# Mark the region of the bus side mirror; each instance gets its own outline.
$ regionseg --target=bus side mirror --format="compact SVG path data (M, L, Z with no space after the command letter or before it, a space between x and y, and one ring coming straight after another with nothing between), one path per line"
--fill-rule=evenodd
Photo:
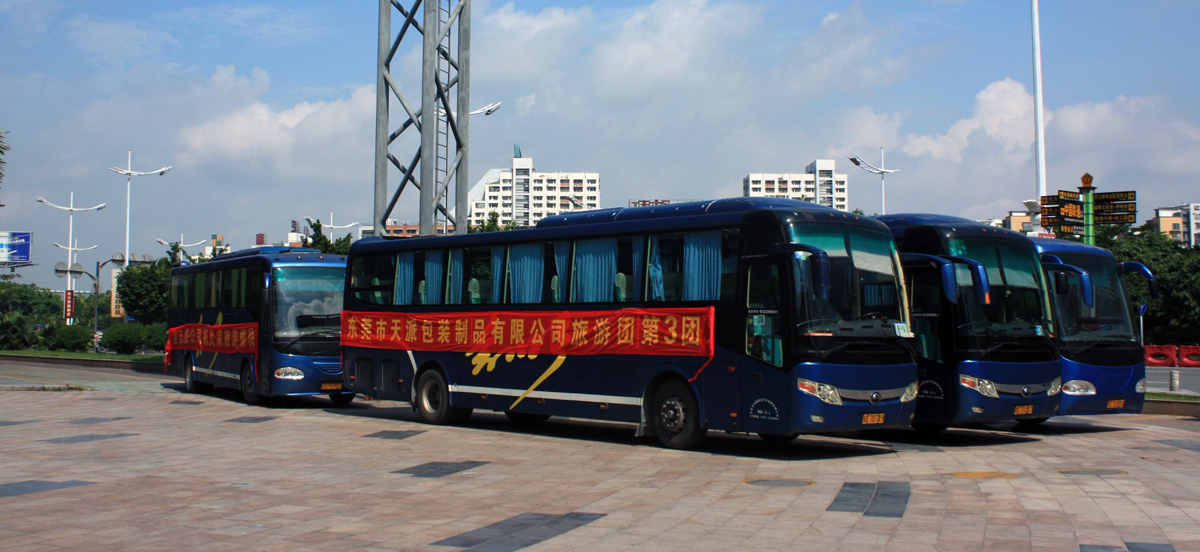
M772 252L792 252L794 260L802 260L802 253L808 253L810 256L809 260L812 264L812 282L817 296L822 299L828 299L830 295L829 285L830 279L830 268L828 254L823 250L809 245L792 243L777 243L772 245Z
M926 267L930 264L938 266L944 297L950 303L957 303L958 287L956 273L953 263L943 258L931 255L914 253L900 253L902 265L906 268Z
M1152 298L1156 299L1160 297L1157 281L1151 270L1142 263L1129 261L1118 264L1119 271L1124 274L1137 274L1147 279L1149 285Z
M1094 290L1090 274L1086 271L1074 266L1058 263L1051 263L1043 262L1043 269L1048 272L1054 272L1056 292L1062 294L1066 293L1067 279L1066 272L1072 272L1078 274L1080 279L1080 289L1083 302L1086 306L1090 308L1094 307Z
M945 256L944 258L955 263L967 265L970 271L974 288L976 293L977 299L981 304L990 304L990 288L986 268L979 262L969 258L953 256Z

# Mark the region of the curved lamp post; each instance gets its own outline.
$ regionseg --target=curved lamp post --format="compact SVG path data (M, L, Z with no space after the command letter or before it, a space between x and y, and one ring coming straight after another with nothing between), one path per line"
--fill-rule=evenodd
M181 232L181 239L177 242L170 242L160 239L156 239L157 242L161 244L169 247L172 245L178 244L181 255L187 257L186 247L193 247L204 243L208 240L203 240L190 244L183 244L183 235ZM175 259L172 261L179 260L184 260L182 259Z
M106 207L106 202L93 207L85 208L75 208L73 204L73 191L71 191L68 206L61 206L48 201L42 197L37 197L36 201L57 209L69 212L69 222L68 247L55 243L55 245L68 251L68 258L67 263L68 267L73 266L75 258L74 254L76 249L70 245L74 244L73 233L73 214L77 211L85 211L100 210ZM73 279L68 279L67 288L70 292L74 290ZM68 325L70 324L70 320L68 320Z
M129 263L129 247L130 225L130 200L131 178L134 176L143 176L155 174L163 175L172 169L172 166L164 167L154 171L146 172L136 172L131 170L131 148L128 153L127 168L123 169L116 167L110 167L109 170L113 171L127 176L126 225L124 259L122 268L127 268Z
M875 167L871 165L857 156L849 156L850 162L862 169L873 174L877 174L881 176L881 214L886 214L886 198L885 175L891 173L898 172L898 169L884 169L884 148L880 146L881 156L881 163L880 167Z

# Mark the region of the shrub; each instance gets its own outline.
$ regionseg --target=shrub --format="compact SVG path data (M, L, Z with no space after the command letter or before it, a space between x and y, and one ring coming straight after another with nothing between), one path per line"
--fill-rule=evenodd
M133 354L142 346L145 340L143 326L133 323L122 323L111 326L105 330L101 341L101 345L120 354Z
M166 323L158 323L145 326L143 329L144 332L143 345L146 349L160 351L165 349L168 336L168 329Z
M92 346L94 336L94 332L89 328L84 326L73 325L59 327L50 342L45 344L48 349L64 351L76 351L80 352L90 350Z
M0 320L0 350L20 350L29 348L37 343L37 335L25 317L17 312L7 312Z

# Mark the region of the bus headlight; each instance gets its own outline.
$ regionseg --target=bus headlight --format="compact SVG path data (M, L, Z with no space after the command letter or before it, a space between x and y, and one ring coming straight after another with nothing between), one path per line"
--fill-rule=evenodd
M919 382L916 381L907 386L900 400L902 403L907 402L914 400L917 396L919 387Z
M304 372L296 368L288 367L276 369L274 373L276 378L285 379L298 380L304 378Z
M1053 396L1058 394L1063 388L1061 381L1061 377L1056 377L1051 383L1049 390L1047 392L1047 396Z
M994 398L998 398L998 394L994 382L986 379L973 377L968 375L960 375L960 384L965 387L975 390L987 397Z
M1146 379L1144 378L1138 381L1135 387L1135 392L1140 393L1146 393Z
M799 390L805 393L816 397L826 403L836 405L841 405L842 403L838 389L834 386L809 380L802 378L798 378L797 384Z
M1092 383L1084 380L1070 380L1063 384L1062 389L1063 393L1074 396L1079 395L1096 395L1096 389Z

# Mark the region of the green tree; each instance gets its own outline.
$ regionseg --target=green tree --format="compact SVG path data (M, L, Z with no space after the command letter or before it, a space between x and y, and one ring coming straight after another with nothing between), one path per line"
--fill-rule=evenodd
M303 240L303 246L316 249L326 254L343 255L348 255L352 238L350 233L343 237L331 242L327 236L325 236L322 230L323 226L319 219L315 220L310 219L309 223L313 236L310 240L306 236Z
M487 221L479 225L468 227L468 233L494 232L499 231L503 231L515 229L516 225L512 222L502 225L499 222L499 213L493 211L489 212Z
M1151 231L1136 231L1128 233L1113 240L1112 251L1119 261L1135 261L1146 265L1155 275L1161 295L1158 299L1152 299L1145 279L1137 277L1126 277L1132 301L1138 305L1145 299L1149 307L1144 318L1146 342L1162 344L1187 344L1200 343L1200 251L1188 249L1159 232L1144 228Z
M93 341L94 333L90 328L81 325L61 326L57 324L52 324L43 329L42 336L42 344L47 350L66 351L86 351L90 349Z
M62 296L48 289L41 288L33 284L19 284L12 282L0 282L0 311L15 311L28 319L33 323L49 323L61 319L63 304Z
M151 350L160 351L164 350L168 337L168 327L166 323L158 323L144 326L143 331L143 340L142 344L143 348Z
M117 289L122 305L130 317L144 324L151 324L166 321L167 306L171 263L165 256L152 264L128 268L118 276Z
M98 296L93 294L89 294L79 299L76 315L77 323L82 323L90 327L94 322L98 322L99 327L93 329L98 330L102 330L113 323L113 318L109 316L109 311L111 303L111 291L104 291Z
M38 337L28 319L20 313L9 311L0 318L0 350L22 350L30 348L37 343Z

